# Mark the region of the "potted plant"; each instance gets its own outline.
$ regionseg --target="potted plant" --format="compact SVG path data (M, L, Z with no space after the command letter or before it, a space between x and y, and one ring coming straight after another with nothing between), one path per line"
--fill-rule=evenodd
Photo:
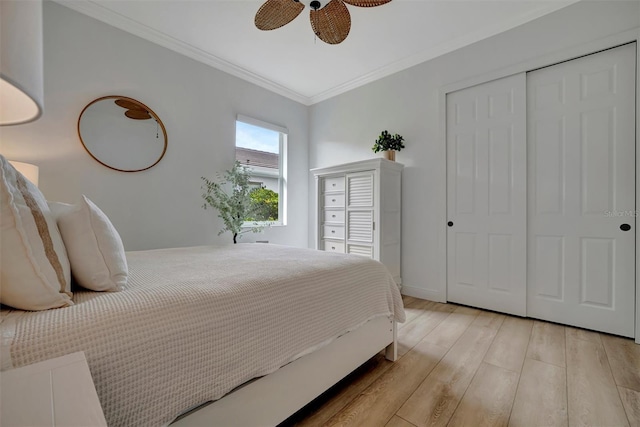
M403 143L404 140L402 136L398 134L391 135L386 129L380 135L373 145L372 150L376 153L383 151L386 159L393 161L395 161L395 152L400 151L405 147Z
M218 175L218 182L212 181L204 177L200 178L205 182L201 188L205 191L202 196L205 201L202 207L206 210L209 205L218 210L218 216L224 221L224 228L217 234L220 235L226 231L232 232L234 245L241 235L248 232L260 232L265 227L255 222L249 227L244 226L247 219L253 217L255 206L252 202L251 193L251 188L249 184L250 174L249 170L236 161L232 169L225 171L224 176Z

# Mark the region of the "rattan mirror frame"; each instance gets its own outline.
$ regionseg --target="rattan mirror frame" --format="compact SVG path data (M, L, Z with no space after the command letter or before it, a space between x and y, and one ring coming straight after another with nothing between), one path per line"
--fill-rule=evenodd
M162 121L154 111L140 101L129 97L116 95L110 95L98 98L92 101L85 106L78 117L77 126L77 133L81 143L86 152L97 162L110 169L122 172L139 172L147 170L158 164L162 159L167 151L168 141L167 131ZM121 99L130 102L147 111L156 122L161 130L164 138L164 146L159 157L153 161L153 163L143 168L133 169L122 169L106 163L94 155L89 148L82 137L81 128L80 128L83 115L90 106L102 101L109 100L111 99L116 100Z

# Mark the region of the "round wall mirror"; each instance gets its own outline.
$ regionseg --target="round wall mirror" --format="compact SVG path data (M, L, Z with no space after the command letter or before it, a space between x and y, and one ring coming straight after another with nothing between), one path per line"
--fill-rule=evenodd
M115 170L126 172L136 172L148 169L157 164L165 154L167 146L167 136L165 128L161 120L150 108L138 101L124 96L105 96L97 99L88 104L81 113L78 122L78 132L81 142L88 153L97 161L105 166Z

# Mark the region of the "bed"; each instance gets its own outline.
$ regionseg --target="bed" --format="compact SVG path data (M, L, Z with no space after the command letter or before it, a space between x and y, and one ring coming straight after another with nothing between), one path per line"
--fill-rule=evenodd
M3 309L0 329L2 340L0 359L3 371L78 351L85 353L107 421L110 426L174 425L276 425L385 347L389 359L395 360L395 322L405 321L399 289L383 265L368 258L267 244L239 244L225 247L199 247L128 252L129 280L122 292L95 292L75 290L73 306L37 312Z

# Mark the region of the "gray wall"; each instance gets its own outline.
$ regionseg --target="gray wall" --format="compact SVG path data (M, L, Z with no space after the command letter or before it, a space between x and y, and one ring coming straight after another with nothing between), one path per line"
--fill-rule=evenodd
M214 177L216 172L231 168L235 157L235 118L238 113L289 128L289 224L285 227L274 227L265 231L263 235L247 235L242 241L263 240L303 247L307 247L308 213L308 108L302 105L49 1L44 1L44 47L45 103L44 115L32 124L0 128L0 152L9 159L36 163L40 168L40 188L49 200L76 202L84 193L105 211L121 234L127 250L231 242L230 234L216 237L221 224L214 211L201 209L200 176ZM158 165L144 172L126 173L113 171L97 163L84 151L76 132L78 115L86 104L104 95L123 95L138 99L156 112L167 127L169 145L165 157Z
M440 122L443 115L439 103L440 89L446 85L524 62L629 29L640 26L640 2L607 1L603 2L583 1L514 29L359 88L311 107L310 120L310 152L309 167L314 168L375 157L370 148L378 134L384 129L404 135L407 148L397 155L397 160L406 166L403 176L403 203L402 262L403 292L435 299L444 296L446 268L442 261L446 246L443 240L439 239L446 221L439 212L446 206L446 166L442 160L444 149L439 133ZM315 244L314 227L310 226L310 246ZM309 191L311 202L314 191Z

